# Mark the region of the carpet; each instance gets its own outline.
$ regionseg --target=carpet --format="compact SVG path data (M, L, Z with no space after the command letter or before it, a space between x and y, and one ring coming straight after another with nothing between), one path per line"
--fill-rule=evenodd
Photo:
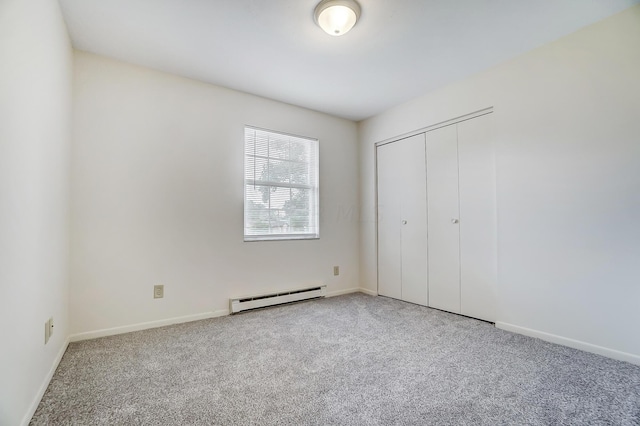
M494 425L640 425L640 367L626 363L497 329L488 323L387 298L352 294L243 313L236 315L147 330L70 344L30 424L35 425Z

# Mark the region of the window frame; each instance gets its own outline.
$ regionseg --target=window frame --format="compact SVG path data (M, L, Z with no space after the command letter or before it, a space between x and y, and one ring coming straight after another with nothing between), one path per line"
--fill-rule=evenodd
M320 167L319 163L320 145L319 139L285 132L262 128L250 125L244 125L243 130L243 158L243 242L303 240L318 240L320 237ZM303 233L265 233L257 235L249 235L246 233L247 229L247 185L251 182L255 185L259 183L282 188L297 189L295 188L309 189L313 198L310 201L311 207L309 213L312 219L315 219L315 232ZM252 179L247 178L247 166L249 157L253 157L255 162L256 156L251 156L247 154L247 130L253 130L266 133L309 141L311 144L311 149L314 150L313 157L308 163L315 171L315 185L309 185L294 183L287 183L272 181L263 181ZM282 161L281 159L267 155L264 159L272 159ZM268 227L268 231L274 228Z

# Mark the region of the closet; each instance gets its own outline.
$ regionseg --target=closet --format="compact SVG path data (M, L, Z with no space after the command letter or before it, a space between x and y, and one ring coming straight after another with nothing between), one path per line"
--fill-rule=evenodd
M427 305L427 213L425 157L425 134L421 134L395 142L377 147L378 198L378 294L423 305Z
M485 113L436 126L414 136L376 145L378 202L378 294L490 321L495 321L496 300L497 262L495 195L495 161L491 134L492 114Z

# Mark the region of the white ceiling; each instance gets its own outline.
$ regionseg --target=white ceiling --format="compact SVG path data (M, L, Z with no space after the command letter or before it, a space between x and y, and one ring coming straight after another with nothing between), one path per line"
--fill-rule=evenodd
M341 37L330 37L314 24L313 11L319 0L60 0L72 40L75 48L320 111L354 120L360 120L381 112L397 104L483 70L629 7L640 0L359 0L362 8L361 18L352 31Z

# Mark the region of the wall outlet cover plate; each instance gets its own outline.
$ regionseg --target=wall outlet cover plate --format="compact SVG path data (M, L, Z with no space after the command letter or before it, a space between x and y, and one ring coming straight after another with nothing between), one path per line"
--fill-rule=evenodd
M155 285L154 288L154 298L163 298L164 294L164 285Z

